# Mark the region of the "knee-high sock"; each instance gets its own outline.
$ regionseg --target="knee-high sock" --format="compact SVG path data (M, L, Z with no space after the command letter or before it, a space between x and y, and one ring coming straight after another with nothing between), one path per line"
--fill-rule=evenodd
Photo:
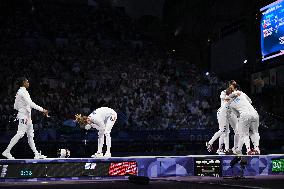
M223 131L220 130L216 132L213 136L209 142L210 146L211 145L223 134Z
M222 149L223 147L224 139L224 135L222 134L219 138L219 149ZM211 143L211 145L212 145L212 144Z
M104 142L104 137L105 136L101 137L98 139L98 148L97 153L102 153L102 150Z
M250 144L249 137L245 135L240 135L238 143L238 146L237 151L243 152L242 151L242 150L244 143L248 152L248 147L250 150Z
M246 137L245 135L243 139L246 147L247 152L250 151L250 140L248 135L246 135Z
M105 152L110 153L111 145L111 138L110 133L106 133L108 134L105 134L106 138L106 141L107 151Z
M98 136L98 149L97 153L102 153L105 139L104 131L99 131Z
M228 151L229 149L229 133L225 133L227 134L224 134L224 140L225 150Z
M255 149L258 149L259 147L259 143L260 137L259 133L255 133L251 134L250 138L251 136L251 140Z
M234 134L234 149L237 149L238 147L239 138L239 134Z
M237 150L241 152L242 150L242 149L244 142L243 143L244 139L243 141L243 136L240 136L238 143Z
M10 152L11 150L14 146L19 140L20 139L24 136L24 133L18 133L17 131L17 133L11 140L5 151Z
M39 153L38 152L35 145L34 138L33 136L28 136L28 142L30 147L34 153L35 154Z

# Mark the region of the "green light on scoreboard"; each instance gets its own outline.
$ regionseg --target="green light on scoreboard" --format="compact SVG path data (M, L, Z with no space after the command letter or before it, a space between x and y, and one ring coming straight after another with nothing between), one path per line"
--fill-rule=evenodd
M284 172L284 159L272 159L272 172Z

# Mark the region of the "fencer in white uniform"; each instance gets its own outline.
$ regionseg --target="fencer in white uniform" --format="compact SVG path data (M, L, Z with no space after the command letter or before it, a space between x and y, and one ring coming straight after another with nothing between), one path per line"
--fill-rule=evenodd
M213 136L210 141L206 143L207 148L209 152L211 152L213 148L212 147L213 143L219 138L219 148L217 151L217 153L220 153L220 148L221 150L224 139L223 135L226 135L228 123L227 118L227 114L228 108L226 100L225 101L226 94L225 90L221 92L220 96L221 102L221 107L218 109L217 113L217 117L219 128L219 129Z
M26 134L27 134L28 140L29 145L32 150L34 154L34 159L42 159L47 157L45 156L40 154L37 150L34 141L34 132L33 125L31 117L31 109L35 109L44 113L44 115L48 116L48 111L37 105L32 101L28 92L27 89L29 86L29 81L25 78L20 78L19 83L20 87L16 95L14 105L14 109L18 111L17 116L17 120L19 121L18 128L16 135L12 138L7 148L2 154L4 156L9 159L15 159L11 154L10 152L14 145Z
M242 149L243 144L245 144L247 152L247 154L260 154L259 146L259 142L260 138L258 131L259 123L259 116L257 112L251 104L252 102L250 98L244 93L240 91L236 90L235 90L233 86L229 86L229 92L227 93L231 98L230 102L230 107L234 110L238 112L240 116L238 125L239 129L240 138L238 144L238 148L237 150L240 154ZM250 137L254 147L254 150L251 150L250 145L250 141L249 137Z
M239 125L238 127L239 121L239 113L233 109L232 110L229 106L229 119L228 117L230 125L232 128L234 132L234 145L232 149L232 151L235 155L236 153L237 148L238 150L239 134ZM227 136L227 139L224 140L229 142L229 137L230 136Z
M237 140L238 139L237 124L238 120L236 115L231 112L233 111L230 110L228 102L230 98L226 96L226 90L225 90L221 92L220 96L221 102L221 106L218 110L217 113L217 117L219 128L219 129L213 136L210 141L206 143L206 144L208 151L212 151L212 146L215 141L219 138L219 148L217 151L218 154L223 154L225 153L222 148L223 146L221 145L225 144L225 151L228 152L229 150L229 135L230 131L229 126L230 124L233 129L235 134L235 139ZM235 141L234 144L235 146Z
M97 152L91 157L111 157L111 138L110 134L113 126L115 123L117 118L117 114L113 109L106 107L102 107L95 110L88 116L86 120L86 125L83 127L86 129L94 128L98 130L98 148ZM103 156L102 150L104 143L104 138L106 138L106 143L107 149L105 154Z

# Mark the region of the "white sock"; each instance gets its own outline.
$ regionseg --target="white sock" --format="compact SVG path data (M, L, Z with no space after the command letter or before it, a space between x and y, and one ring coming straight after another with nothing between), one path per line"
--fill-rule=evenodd
M246 136L244 136L244 139L243 137L245 145L248 153L249 150L250 152L250 140L248 135Z
M105 152L110 153L111 145L111 138L110 134L106 134L105 137L106 135L106 141L107 151Z
M211 145L224 133L220 130L216 132L208 143Z
M224 138L225 150L228 151L229 149L229 133L226 133Z
M18 134L18 132L11 140L6 150L5 151L10 153L11 150L14 146L19 140L20 139L24 136L22 134Z
M259 133L254 133L250 136L251 138L251 140L253 144L254 148L255 149L259 149L259 143L260 137Z
M34 153L35 154L39 153L38 152L35 145L34 138L32 137L28 137L28 142L30 147Z
M240 136L238 143L238 146L236 150L240 151L241 153L242 151L242 150L244 142L244 136Z
M234 134L234 149L237 149L238 147L239 138L239 134Z
M219 138L219 148L217 149L223 149L224 137L223 133Z
M100 136L99 135L98 142L98 149L97 153L102 153L102 149L104 144L104 135Z

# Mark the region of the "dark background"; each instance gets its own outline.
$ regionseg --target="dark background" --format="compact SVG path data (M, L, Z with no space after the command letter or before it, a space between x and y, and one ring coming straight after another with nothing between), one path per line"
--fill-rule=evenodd
M76 113L88 114L100 106L108 106L118 111L118 120L112 131L112 156L203 154L207 153L205 144L218 128L216 117L216 112L220 105L219 95L221 90L225 89L227 80L235 79L240 85L243 91L253 99L253 104L260 114L261 153L283 153L283 129L284 105L283 88L284 80L283 57L261 62L259 25L260 21L259 9L273 1L246 0L236 1L215 0L211 1L165 0L154 1L108 0L87 1L79 0L0 0L0 70L1 74L0 129L0 144L3 151L16 131L18 125L14 121L13 111L14 96L17 90L15 83L17 77L25 75L30 81L31 86L29 91L34 102L50 111L51 118L45 118L38 112L34 111L33 120L37 147L47 156L56 157L57 148L70 148L72 157L90 157L97 149L97 131L82 131L71 122ZM16 158L26 158L33 157L25 136L11 151ZM253 82L256 78L264 80L264 86L255 86Z

